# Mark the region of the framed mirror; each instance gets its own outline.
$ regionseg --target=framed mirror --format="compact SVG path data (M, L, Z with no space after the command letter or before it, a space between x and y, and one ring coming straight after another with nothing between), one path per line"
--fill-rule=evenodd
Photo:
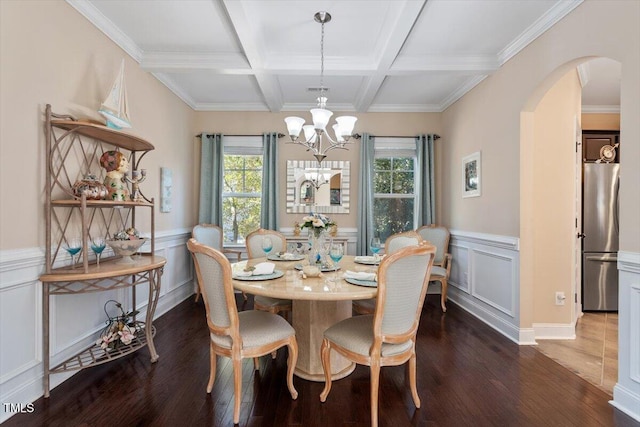
M320 213L349 213L350 197L350 161L324 161L320 167L317 161L288 160L287 165L287 188L286 203L287 213L308 213L312 211Z

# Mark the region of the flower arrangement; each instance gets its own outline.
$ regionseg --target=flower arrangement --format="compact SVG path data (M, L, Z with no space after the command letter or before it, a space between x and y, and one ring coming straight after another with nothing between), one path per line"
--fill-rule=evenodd
M328 217L322 214L316 213L311 213L311 214L302 218L302 222L299 229L309 228L313 232L316 237L320 235L321 232L328 230L336 224Z
M100 338L96 341L96 345L100 346L100 348L107 351L116 349L123 345L129 345L136 337L137 333L141 330L139 325L141 322L130 321L138 312L137 310L127 313L123 310L122 306L118 301L110 300L105 303L104 310L108 317L107 326L102 332ZM120 311L120 315L112 317L107 314L107 305L113 303Z

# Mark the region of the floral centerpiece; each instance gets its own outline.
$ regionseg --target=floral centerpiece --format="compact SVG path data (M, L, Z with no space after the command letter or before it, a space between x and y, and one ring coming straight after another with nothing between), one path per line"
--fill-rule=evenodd
M302 222L300 225L300 230L307 228L309 231L309 241L310 245L309 258L309 265L318 264L325 267L327 265L324 241L325 233L336 224L328 217L322 214L316 213L311 213L311 214L302 218Z
M330 218L322 214L316 213L311 213L311 214L302 218L302 222L299 227L302 229L307 228L312 231L315 237L319 237L322 232L327 231L336 224Z
M108 318L106 327L102 332L100 338L96 341L96 345L100 346L100 348L106 351L114 350L124 345L129 345L135 339L137 334L141 331L141 326L142 322L136 322L131 319L139 312L135 311L126 313L118 301L110 300L105 303L104 309ZM112 302L120 311L120 315L110 317L107 312L107 306Z

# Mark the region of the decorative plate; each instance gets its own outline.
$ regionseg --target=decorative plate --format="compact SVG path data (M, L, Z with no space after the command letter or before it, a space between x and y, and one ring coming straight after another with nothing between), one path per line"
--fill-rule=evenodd
M288 259L284 259L279 256L280 255L275 254L271 254L267 256L267 259L273 261L299 261L304 259L305 257L302 255L295 255L292 257Z
M340 266L334 267L333 266L331 267L326 266L320 268L321 272L332 272L338 270L340 270ZM300 271L303 269L303 265L301 264L296 264L294 267L295 269Z
M237 276L234 275L232 278L235 280L244 281L262 281L276 279L282 277L284 274L284 272L279 270L274 270L273 273L264 275Z
M605 162L608 163L614 160L616 155L616 150L614 146L609 145L605 145L601 147L600 152L600 160Z
M349 278L344 278L345 281L351 284L360 286L369 287L377 287L378 283L375 281L364 280Z

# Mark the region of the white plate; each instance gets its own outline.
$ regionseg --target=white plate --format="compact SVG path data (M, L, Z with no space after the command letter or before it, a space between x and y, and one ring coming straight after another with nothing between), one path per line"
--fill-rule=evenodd
M267 256L268 261L269 260L276 261L299 261L304 259L305 257L302 255L295 255L294 257L286 259L281 258L278 254L272 254Z
M246 281L261 281L274 279L282 277L284 274L284 272L279 270L274 270L273 273L264 275L237 276L233 276L233 280Z
M372 257L356 257L354 260L355 263L367 265L379 265L381 260L379 257L377 261Z
M351 284L367 287L377 287L378 283L375 281L364 280L349 278L344 278L345 281Z

